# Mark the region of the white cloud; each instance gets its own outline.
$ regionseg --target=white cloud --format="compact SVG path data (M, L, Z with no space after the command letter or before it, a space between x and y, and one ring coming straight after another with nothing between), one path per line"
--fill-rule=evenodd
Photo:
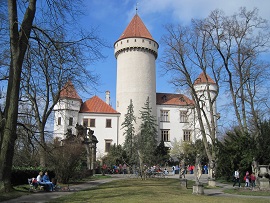
M180 22L189 23L192 18L204 18L208 16L212 10L219 9L224 10L225 14L230 15L238 11L239 7L245 7L250 10L256 7L259 9L259 15L266 19L270 19L270 14L269 10L270 6L270 1L266 0L225 0L227 1L219 0L140 0L139 3L139 13L144 16L151 15L151 14L162 15L167 12L173 16L171 20L176 21ZM165 20L169 20L171 19L163 19Z

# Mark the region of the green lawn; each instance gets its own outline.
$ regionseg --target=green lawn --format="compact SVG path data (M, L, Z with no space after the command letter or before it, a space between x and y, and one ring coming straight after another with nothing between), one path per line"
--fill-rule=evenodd
M181 202L190 203L197 202L201 203L208 202L229 203L233 202L242 203L255 203L270 202L270 199L251 199L248 197L242 197L238 198L232 197L222 197L194 195L192 193L192 182L188 182L188 189L180 189L179 179L149 179L145 181L138 179L127 179L123 180L118 180L108 183L102 185L88 190L74 193L71 195L62 197L54 200L53 202L66 202L70 203L75 202L107 203L105 202L114 203L124 202L127 203L134 203L143 202L150 203L177 202L177 203Z

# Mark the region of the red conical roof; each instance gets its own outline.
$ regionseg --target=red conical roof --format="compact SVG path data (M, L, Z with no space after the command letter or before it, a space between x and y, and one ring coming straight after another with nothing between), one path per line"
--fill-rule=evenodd
M120 37L119 40L127 38L138 37L146 38L149 39L154 40L150 33L139 16L136 14L131 21L123 33Z
M216 84L210 76L202 72L195 81L194 84L194 85L204 83Z
M60 98L68 98L81 100L81 99L78 94L74 86L70 80L68 80L68 81L64 86L60 93Z

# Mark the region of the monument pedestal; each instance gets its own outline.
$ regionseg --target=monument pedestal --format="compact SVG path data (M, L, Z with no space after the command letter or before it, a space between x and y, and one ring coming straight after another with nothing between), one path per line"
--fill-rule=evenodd
M186 189L187 189L187 179L180 179L180 187Z
M213 179L208 179L208 186L212 187L216 187L216 181Z
M259 188L262 189L269 189L270 187L269 183L269 179L267 178L259 178Z
M202 195L204 194L204 188L203 184L199 183L200 184L193 185L193 193L191 194Z

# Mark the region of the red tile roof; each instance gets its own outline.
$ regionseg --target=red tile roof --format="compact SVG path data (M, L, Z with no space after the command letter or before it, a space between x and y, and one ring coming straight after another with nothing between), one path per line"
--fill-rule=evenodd
M182 94L178 94L164 93L157 93L156 96L156 101L157 105L176 105L183 106L192 105L194 104L193 100L190 100L189 98Z
M81 99L78 94L74 86L70 80L64 85L64 86L61 91L60 94L60 98L68 98L81 100Z
M208 80L208 83L212 84L216 84L210 76L206 74L202 73L201 73L196 80L195 79L194 86L196 84L207 83Z
M119 40L127 38L136 37L141 37L149 39L154 40L150 33L139 16L136 14L133 18L129 24L126 28L122 35L120 36Z
M118 112L112 108L112 107L102 100L97 96L95 96L91 98L83 103L80 110L81 113L99 113L114 114L118 114Z

